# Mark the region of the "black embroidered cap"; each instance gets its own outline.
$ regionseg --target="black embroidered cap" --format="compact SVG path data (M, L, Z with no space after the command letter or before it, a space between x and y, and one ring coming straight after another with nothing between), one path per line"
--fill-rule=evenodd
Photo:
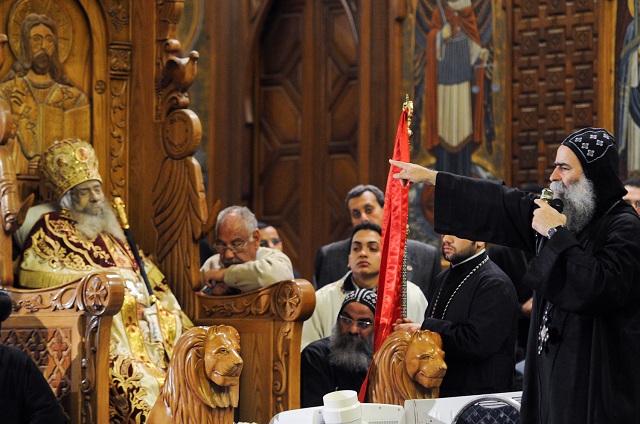
M611 147L614 151L615 138L609 132L604 129L598 128L586 128L573 133L562 142L562 144L572 149L579 159L584 169L592 163L604 157Z
M346 305L352 302L357 302L369 307L375 316L375 312L377 297L376 293L368 289L364 288L358 288L357 290L349 292L345 298L340 309L339 314L340 315Z
M580 161L585 175L593 184L597 199L597 206L600 211L607 210L613 202L618 200L627 193L618 176L618 166L619 156L615 145L616 141L613 135L603 128L594 128L588 127L575 132L568 136L561 144L570 148Z

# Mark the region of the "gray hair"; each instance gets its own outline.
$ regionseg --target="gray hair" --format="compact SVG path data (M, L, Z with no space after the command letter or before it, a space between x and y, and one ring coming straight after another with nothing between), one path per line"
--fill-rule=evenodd
M242 206L230 206L221 211L218 215L215 227L215 232L217 236L219 227L229 214L235 215L239 216L250 236L253 237L253 233L254 233L258 226L257 221L255 216L251 210L246 207Z
M67 191L62 197L59 202L60 206L64 209L71 210L73 210L73 201L71 197L71 191L73 190L67 190Z

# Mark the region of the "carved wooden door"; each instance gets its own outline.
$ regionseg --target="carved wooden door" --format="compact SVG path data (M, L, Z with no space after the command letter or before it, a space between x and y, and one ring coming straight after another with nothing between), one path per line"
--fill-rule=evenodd
M358 156L359 71L358 64L358 2L334 0L286 0L275 2L264 25L258 48L260 58L257 64L254 96L255 124L252 143L254 147L253 208L257 217L276 227L284 243L284 249L304 278L311 280L313 273L313 261L317 248L323 244L343 238L350 227L344 207L344 197L349 189L359 183L361 160Z
M599 84L606 84L606 78L600 75L605 59L603 55L598 55L598 30L599 14L604 12L603 3L591 0L580 0L571 2L548 0L519 0L514 2L506 2L508 14L511 20L510 48L512 57L511 64L512 109L511 130L513 184L519 186L529 183L547 184L557 148L567 135L577 129L590 126L607 126L607 118L602 115L607 111L598 110L598 94L603 91Z

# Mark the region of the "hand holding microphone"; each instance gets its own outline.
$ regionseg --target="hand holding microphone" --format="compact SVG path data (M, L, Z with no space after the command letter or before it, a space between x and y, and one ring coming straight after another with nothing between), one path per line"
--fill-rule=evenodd
M544 241L548 236L549 230L557 227L566 225L567 217L561 213L564 207L562 200L553 198L553 191L545 187L542 192L540 199L533 200L539 207L533 211L532 228L537 232L536 249L536 253L539 253L544 243Z

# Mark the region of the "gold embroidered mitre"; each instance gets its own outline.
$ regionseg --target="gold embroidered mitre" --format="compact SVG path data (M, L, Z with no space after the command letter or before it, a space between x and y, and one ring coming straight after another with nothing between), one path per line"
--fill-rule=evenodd
M40 173L47 188L53 192L58 200L70 189L86 181L95 180L102 181L98 168L98 162L93 147L88 143L84 141L72 138L67 138L60 141L56 140L48 149L44 151L40 159L38 168Z

